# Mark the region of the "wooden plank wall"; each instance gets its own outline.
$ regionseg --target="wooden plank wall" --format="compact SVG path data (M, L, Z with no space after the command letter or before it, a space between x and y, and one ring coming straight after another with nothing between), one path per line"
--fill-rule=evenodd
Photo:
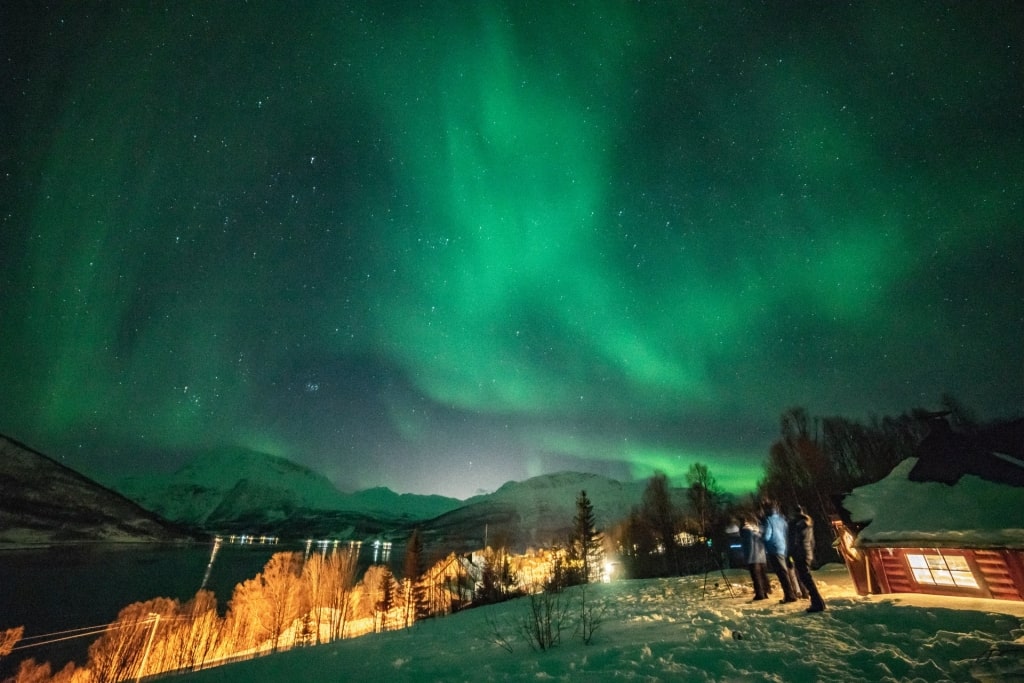
M1008 600L1024 601L1024 551L1005 549L945 549L939 550L963 555L972 569L979 584L978 590L920 584L914 580L906 558L907 553L934 553L933 549L905 548L872 548L867 550L871 572L872 593L923 593L955 596L959 595Z

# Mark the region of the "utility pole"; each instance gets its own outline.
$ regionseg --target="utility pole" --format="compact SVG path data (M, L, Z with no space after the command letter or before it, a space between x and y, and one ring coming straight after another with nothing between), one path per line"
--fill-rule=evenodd
M136 679L136 683L140 682L154 640L156 631L160 618L160 614L150 612L149 617L153 619L151 632L141 661L139 667Z

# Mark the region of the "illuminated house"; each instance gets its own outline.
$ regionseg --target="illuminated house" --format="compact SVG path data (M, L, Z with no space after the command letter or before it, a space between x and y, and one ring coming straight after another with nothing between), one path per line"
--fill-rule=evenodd
M1024 453L1024 419L971 437L953 433L942 416L935 416L932 431L919 445L916 456L900 463L884 480L858 488L844 498L845 520L835 520L840 550L860 593L924 593L1015 600L1024 600Z

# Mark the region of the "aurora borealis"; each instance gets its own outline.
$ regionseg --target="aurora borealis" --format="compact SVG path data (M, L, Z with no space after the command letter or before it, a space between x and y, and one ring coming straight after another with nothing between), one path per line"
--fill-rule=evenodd
M678 479L698 459L731 491L752 488L785 408L856 418L936 407L944 392L993 419L1024 412L1024 9L1016 2L922 3L594 2L48 3L0 10L3 88L0 209L0 431L84 470L129 474L173 466L195 452L230 444L286 456L320 470L346 490L372 486L464 497L510 480L569 468L628 479L661 470Z

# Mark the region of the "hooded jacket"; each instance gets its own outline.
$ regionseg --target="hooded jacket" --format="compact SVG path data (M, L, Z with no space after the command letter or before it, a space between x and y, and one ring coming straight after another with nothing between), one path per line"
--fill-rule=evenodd
M748 524L744 524L740 531L740 537L744 560L748 565L753 564L766 564L766 559L765 548L760 533L759 529Z
M786 519L777 512L772 512L762 521L762 534L766 552L785 557L787 554L787 545L788 525Z

